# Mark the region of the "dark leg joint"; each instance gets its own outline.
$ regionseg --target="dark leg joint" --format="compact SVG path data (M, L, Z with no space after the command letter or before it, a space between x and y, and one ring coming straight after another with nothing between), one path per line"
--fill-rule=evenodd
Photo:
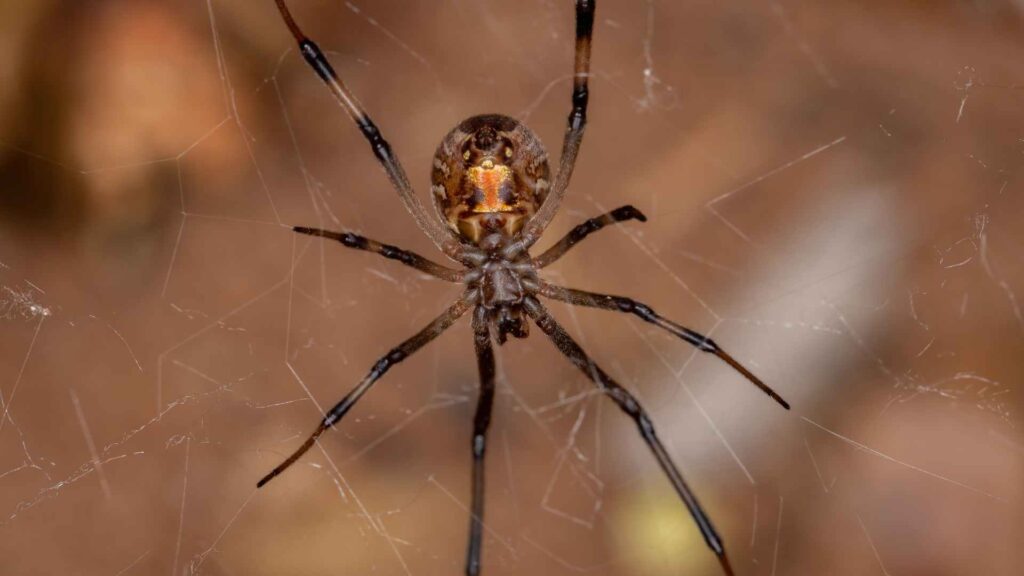
M368 240L364 237L351 233L343 233L339 239L342 244L348 247L364 250L368 248Z
M591 36L593 27L595 7L595 0L578 0L576 8L577 12L576 21L576 37L581 38Z
M382 136L376 125L367 116L363 115L356 119L359 129L370 144L375 156L382 162L391 162L392 152L390 145Z
M625 389L615 384L613 384L605 389L608 395L620 408L625 413L637 422L638 425L642 427L642 420L647 420L649 426L650 424L649 420L646 414L632 395ZM593 373L593 366L591 366L591 373ZM601 375L607 377L602 373Z
M304 39L299 44L300 51L305 59L324 82L330 82L338 78L333 68L320 49L312 40Z
M390 145L382 139L377 139L370 141L375 157L382 162L391 162L393 154Z
M356 234L345 232L342 233L301 226L294 226L293 231L302 234L336 240L347 247L361 249L365 250L368 249L369 243L368 239Z
M634 314L649 322L652 322L658 317L649 306L628 298L617 298L616 303L620 311Z
M345 405L342 410L333 410L327 414L324 418L322 422L322 427L326 429L326 428L330 428L341 419L348 410L349 406Z
M655 437L655 433L653 425L649 417L645 412L641 411L636 417L637 424L643 437L647 439L651 439Z
M573 112L583 114L588 104L589 94L587 86L585 84L580 86L575 87L572 96L572 101L574 108Z
M635 219L641 222L646 222L647 218L644 214L632 205L626 205L612 211L613 220L619 221Z
M587 219L583 224L582 224L570 231L569 240L573 245L591 234L599 230L603 227L602 220L598 217Z
M649 306L631 299L622 297L616 297L613 302L617 305L619 311L634 314L647 322L656 323L659 317Z
M416 259L414 255L397 247L390 245L382 245L379 253L386 258L396 260L408 265L413 265Z
M715 353L719 351L720 349L716 343L709 338L689 329L683 328L682 330L687 338L700 350L706 352Z
M408 353L400 349L397 348L392 350L385 356L378 360L371 371L371 375L375 378L379 377L385 373L392 365L400 362L408 356Z

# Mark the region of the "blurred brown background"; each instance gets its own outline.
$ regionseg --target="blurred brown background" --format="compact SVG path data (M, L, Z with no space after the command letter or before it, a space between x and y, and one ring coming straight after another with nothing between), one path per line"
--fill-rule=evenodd
M271 0L14 1L0 7L0 568L3 574L461 574L464 562L475 369L467 321L392 372L300 463L258 493L254 482L286 455L383 352L435 316L459 291L374 256L292 235L292 223L351 230L438 257L405 213L357 131L298 56ZM631 202L651 218L596 235L551 269L551 277L574 286L632 295L724 344L795 405L786 413L727 368L630 317L552 306L605 368L639 395L721 532L740 575L1019 575L1024 535L1023 365L1024 5L1017 1L600 1L596 23L590 125L570 193L543 246L585 217ZM500 350L501 371L488 466L486 574L719 575L718 566L633 428L537 332ZM443 134L468 114L498 111L527 120L556 157L570 97L572 2L292 0L295 16L326 51L399 152L414 183L425 192L432 153Z

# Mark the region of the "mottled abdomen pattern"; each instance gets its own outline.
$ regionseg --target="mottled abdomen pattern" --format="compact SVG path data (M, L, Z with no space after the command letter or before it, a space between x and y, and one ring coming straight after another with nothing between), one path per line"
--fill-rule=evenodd
M476 244L486 236L496 232L512 238L544 201L550 184L546 150L531 130L513 118L501 115L480 115L466 119L444 137L434 157L432 173L432 195L437 209L442 218L455 233Z

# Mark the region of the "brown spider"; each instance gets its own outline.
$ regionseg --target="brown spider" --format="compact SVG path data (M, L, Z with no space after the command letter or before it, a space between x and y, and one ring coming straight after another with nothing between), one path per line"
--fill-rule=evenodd
M317 46L298 27L283 0L275 1L303 56L359 127L417 225L449 258L465 266L461 271L440 265L411 252L352 234L295 226L295 232L337 240L347 247L374 252L443 280L466 285L463 295L425 328L384 355L357 386L328 411L317 428L295 452L257 483L260 488L300 458L324 431L336 424L383 374L441 334L470 309L480 381L480 395L474 420L472 444L472 499L466 575L480 574L484 484L484 456L495 391L495 368L492 336L502 345L509 334L520 339L528 335L529 319L536 323L566 357L636 423L643 438L694 519L727 574L733 574L720 537L657 436L648 414L630 393L599 368L538 301L538 296L578 305L633 314L720 358L788 410L789 404L710 339L658 315L650 307L629 298L593 293L554 285L539 278L538 271L556 261L582 239L608 225L633 219L646 222L646 217L633 206L624 206L578 225L549 250L534 258L528 252L553 218L569 183L586 123L590 52L595 0L577 0L574 79L571 108L557 175L552 183L545 148L531 130L513 118L501 115L479 115L464 120L443 139L433 160L432 194L439 219L429 218L388 143Z

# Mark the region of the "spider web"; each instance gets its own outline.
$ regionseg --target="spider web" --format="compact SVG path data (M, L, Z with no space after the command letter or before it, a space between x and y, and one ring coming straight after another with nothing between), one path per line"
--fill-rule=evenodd
M359 380L378 357L438 314L460 290L382 259L290 233L292 224L351 230L440 259L406 214L359 135L294 50L272 3L235 0L21 3L2 31L0 270L0 555L11 574L450 574L463 572L469 504L470 429L476 396L476 367L466 320L392 371L299 463L258 492L254 483L303 441L321 414ZM738 574L1013 574L1021 562L1024 439L1021 435L1022 263L1020 5L991 2L916 5L886 2L602 2L596 22L590 124L570 192L542 247L584 219L630 202L650 217L593 235L550 270L549 278L573 287L630 295L716 340L793 403L786 413L725 366L630 316L552 305L553 312L603 367L638 396L725 540ZM632 426L537 331L499 350L498 392L488 452L484 563L487 574L719 574L719 567ZM478 112L506 112L529 123L556 157L569 102L572 2L363 2L292 0L295 16L324 49L392 143L421 194L439 137L460 119Z

